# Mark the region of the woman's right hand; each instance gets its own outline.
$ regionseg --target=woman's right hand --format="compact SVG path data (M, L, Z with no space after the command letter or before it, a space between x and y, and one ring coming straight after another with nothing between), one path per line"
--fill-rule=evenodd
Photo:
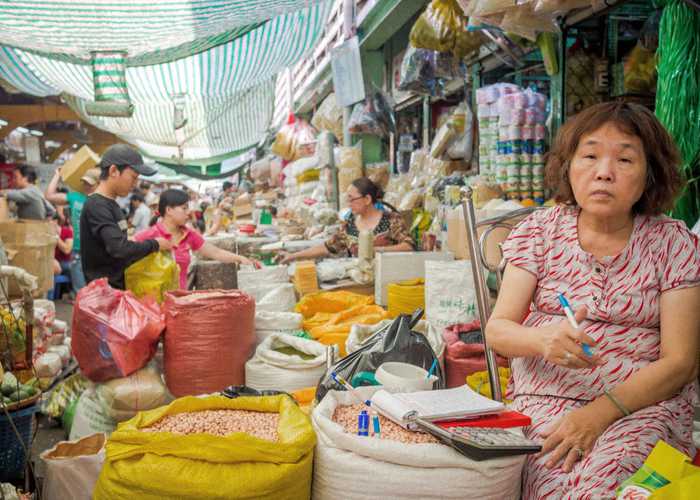
M596 343L593 339L584 333L583 329L574 329L566 318L559 322L540 328L541 338L541 353L546 360L560 366L571 369L587 369L603 364L602 360L599 355L587 356L581 347L584 343L593 348ZM581 324L587 316L587 311L585 307L581 307L575 313L576 322Z
M286 252L283 251L279 252L276 258L276 262L281 265L289 264L295 260L294 254L293 254Z

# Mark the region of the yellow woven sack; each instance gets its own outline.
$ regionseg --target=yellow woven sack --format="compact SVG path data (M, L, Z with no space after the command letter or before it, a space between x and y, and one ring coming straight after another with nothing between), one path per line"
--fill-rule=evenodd
M119 425L107 443L105 462L94 491L94 500L107 500L131 498L142 500L171 499L304 499L310 498L314 447L316 439L309 419L289 397L282 396L228 398L220 396L203 398L189 397L180 398L167 406L138 414L132 419ZM217 409L237 409L279 413L278 442L270 442L241 432L222 437L202 433L186 435L178 435L166 432L144 432L139 429L151 425L166 415Z
M304 319L308 319L319 313L335 313L340 312L358 305L370 305L374 303L373 297L345 291L335 291L333 292L320 292L307 295L300 300L295 307L295 311L302 314Z
M296 176L297 184L303 184L309 182L318 181L320 177L320 171L317 167L313 169L310 169Z
M131 291L139 298L146 296L152 296L159 304L163 301L165 292L179 288L179 269L177 264L170 254L166 252L154 252L136 262L127 268L125 272L125 280L126 288Z
M425 309L425 283L423 279L414 279L396 283L389 284L387 288L388 296L388 312L390 317L394 318L401 314L412 314L417 309Z
M480 371L467 376L466 381L467 385L475 391L486 397L491 397L490 383L487 371ZM507 385L512 371L508 368L500 367L498 369L500 382L502 391L502 394L506 394Z

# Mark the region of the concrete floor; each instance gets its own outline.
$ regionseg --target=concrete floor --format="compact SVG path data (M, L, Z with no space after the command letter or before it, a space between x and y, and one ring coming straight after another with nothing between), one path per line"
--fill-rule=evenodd
M32 461L38 481L41 482L45 476L45 467L43 461L38 457L42 452L51 448L59 442L67 439L67 435L59 423L53 422L41 414L37 414L37 428L32 447ZM56 318L60 320L65 321L70 325L72 314L72 304L65 301L56 301Z

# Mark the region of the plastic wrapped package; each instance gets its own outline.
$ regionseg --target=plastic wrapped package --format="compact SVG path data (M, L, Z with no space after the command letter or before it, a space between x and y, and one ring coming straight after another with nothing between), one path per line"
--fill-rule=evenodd
M44 410L44 413L50 417L57 419L61 418L65 410L72 402L77 400L80 396L90 384L88 380L77 372L58 384L50 393Z
M290 123L283 125L277 133L271 147L271 152L284 159L290 161L296 160L304 157L313 156L315 152L316 132L308 123L302 120L295 119Z
M405 315L400 315L385 329L378 332L371 340L367 340L359 349L343 358L330 369L350 382L353 377L361 372L367 372L374 373L383 362L394 361L407 363L429 370L434 362L438 358L429 341L424 335L414 332L413 328L418 322L418 318ZM321 401L329 390L345 390L330 377L330 372L326 372L319 382L316 395L317 401ZM437 369L436 374L439 378L434 388L445 388L445 382L442 369Z
M133 419L121 424L118 430L111 436L103 468L95 488L94 500L137 497L141 500L157 500L165 498L177 498L181 500L251 498L266 500L290 499L297 500L310 498L314 449L316 438L308 418L288 395L228 398L221 396L201 398L188 397L179 399L167 406L140 413ZM176 434L165 432L143 432L144 429L171 415L216 410L240 410L249 412L278 414L277 440L271 441L242 432L221 436L206 433Z
M294 161L288 164L284 171L290 176L293 176L296 180L297 185L300 181L299 177L309 171L316 170L318 169L318 160L314 157L305 157Z
M368 164L365 167L366 176L376 184L384 190L386 189L390 178L390 166L388 162L381 162Z
M48 352L39 356L34 363L34 367L39 378L52 378L58 375L61 371L63 365L60 354Z
M453 52L457 44L457 38L462 32L466 32L465 28L467 20L456 0L432 0L424 12L415 23L410 34L410 42L414 47L443 52ZM458 54L462 57L467 54Z
M270 179L271 175L271 162L270 157L265 157L261 159L252 163L250 167L250 174L251 178L257 181L266 181Z
M335 94L331 93L323 101L314 115L311 121L311 125L320 131L323 130L333 133L339 141L343 139L342 112L342 107L338 106L336 101Z
M329 132L319 132L317 139L316 152L314 157L318 168L329 166L331 162L333 153L334 141L332 134Z
M558 15L565 14L573 10L588 7L593 4L593 0L537 0L534 4L534 12L537 14L548 14L553 16L551 17L558 17Z
M169 252L159 252L152 253L129 266L125 272L125 278L126 288L134 293L136 297L141 298L147 296L151 297L159 303L163 301L165 292L179 288L179 276L180 272L179 267Z
M168 399L167 391L155 366L148 366L125 378L115 379L95 387L96 395L108 415L117 422L122 422L134 417L140 411L154 409L167 403Z
M435 56L435 52L427 49L417 49L409 44L402 61L399 77L398 89L402 91L410 91L421 94L438 95L442 93L443 82L436 77L434 60Z
M316 341L286 334L278 333L268 337L259 345L253 358L246 363L246 385L258 390L279 390L287 392L291 392L316 385L325 370L327 356L326 347Z
M558 29L554 20L555 18L552 14L544 13L538 13L533 10L533 3L523 5L505 11L499 26L502 30L515 34L534 42L537 40L537 34L543 32L556 33Z
M71 354L70 347L60 344L62 345L52 345L47 348L47 353L53 353L57 354L60 358L62 366L65 367L70 360Z
M463 159L468 162L473 156L474 132L474 115L469 107L466 103L462 103L464 114L464 127L462 131L447 149L447 155L451 160Z
M294 159L294 123L288 123L283 125L277 133L271 147L271 152L287 161Z
M338 159L335 164L338 169L339 194L344 195L352 181L364 175L363 169L362 150L361 142L354 146L348 147L339 147L335 149L338 151Z
M94 382L99 382L127 376L141 368L153 357L158 339L164 328L164 321L158 305L152 300L138 300L131 292L112 289L108 284L106 279L99 279L92 282L78 293L73 312L72 329L72 351L84 375Z
M374 90L361 102L356 104L353 109L348 125L349 131L353 134L364 134L381 136L385 136L396 131L395 123L392 106L387 96L382 92L378 90Z
M97 398L94 387L90 386L83 392L78 400L70 428L69 440L75 440L98 433L104 433L108 435L116 428L117 424L107 413L105 409Z

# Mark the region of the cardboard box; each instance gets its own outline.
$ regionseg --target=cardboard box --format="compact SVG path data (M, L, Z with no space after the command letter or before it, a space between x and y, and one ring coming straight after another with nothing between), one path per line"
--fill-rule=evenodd
M85 144L75 153L73 157L64 164L61 168L61 176L65 184L75 191L82 192L82 186L81 179L90 168L95 168L100 161L100 157L87 146Z
M468 243L462 205L447 212L447 247L449 251L453 253L456 259L471 259L471 253L468 247ZM489 265L495 267L499 264L502 258L502 253L500 249L500 244L507 238L511 229L500 227L493 230L489 235L486 241L486 259ZM478 221L508 213L511 210L476 210L476 216ZM521 217L509 220L507 223L514 225L526 216ZM477 231L479 239L487 228L481 226Z
M388 293L387 289L389 284L412 279L425 278L425 262L431 260L449 261L454 260L454 255L450 252L389 252L385 253L377 253L375 259L375 303L379 305L386 306L388 302Z
M50 222L29 220L19 220L15 221L0 221L0 236L5 247L10 265L22 268L38 278L38 289L35 295L39 296L43 295L53 288L53 263L54 253L58 237ZM21 291L13 280L9 280L8 292L11 298L21 297Z

